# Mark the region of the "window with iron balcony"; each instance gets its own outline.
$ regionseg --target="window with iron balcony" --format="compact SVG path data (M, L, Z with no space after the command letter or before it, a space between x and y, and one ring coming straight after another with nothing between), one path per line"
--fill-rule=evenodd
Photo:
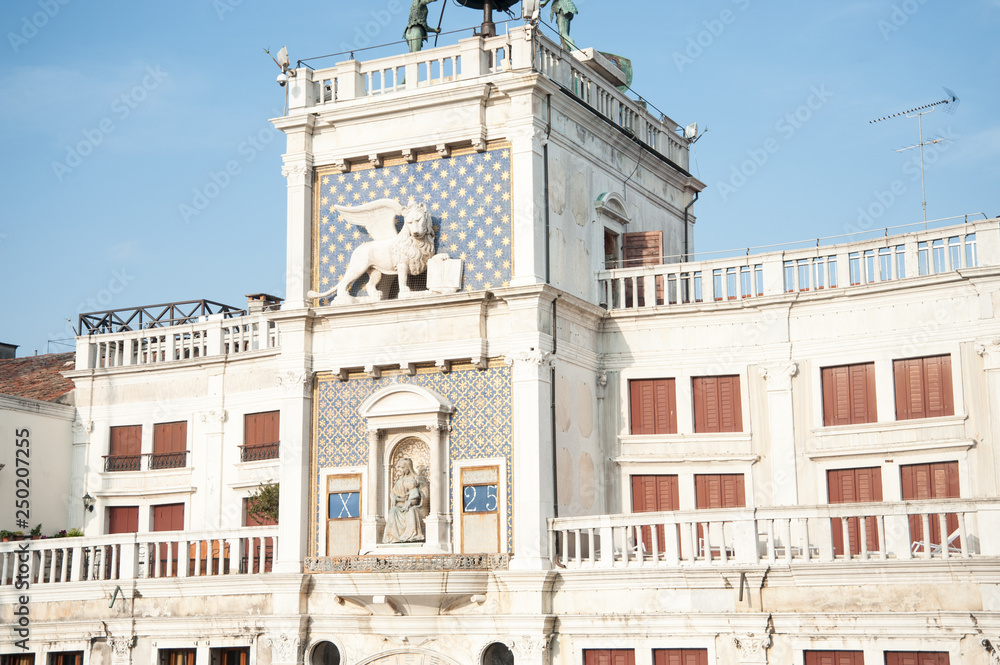
M244 442L241 448L241 462L248 462L275 459L279 457L279 431L280 420L278 410L244 415Z

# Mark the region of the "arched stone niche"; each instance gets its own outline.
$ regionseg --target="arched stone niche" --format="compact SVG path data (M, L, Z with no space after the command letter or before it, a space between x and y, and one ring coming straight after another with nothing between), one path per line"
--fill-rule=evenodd
M424 387L407 384L397 384L380 389L361 404L359 412L366 422L369 439L367 486L369 490L362 500L362 553L439 553L451 551L450 523L447 498L449 458L448 460L450 420L455 408L447 399ZM385 543L383 538L387 514L392 504L390 494L396 479L395 464L403 457L414 458L414 471L425 473L429 511L424 520L424 542Z
M632 217L624 197L616 192L606 192L599 195L594 203L596 215L596 234L594 247L604 247L604 252L595 252L595 257L600 261L599 270L620 267L620 262L622 258L622 241Z

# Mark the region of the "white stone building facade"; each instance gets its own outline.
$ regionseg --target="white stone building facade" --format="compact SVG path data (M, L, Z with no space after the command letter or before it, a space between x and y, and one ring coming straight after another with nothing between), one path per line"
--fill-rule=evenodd
M889 237L705 262L683 261L693 253L693 202L703 185L687 172L688 139L615 88L613 66L592 50L568 53L527 25L504 35L373 61L297 70L289 82L289 113L273 121L287 136L287 280L285 302L254 300L246 312L200 312L138 326L114 321L77 340L72 482L81 493L66 520L83 520L85 537L0 545L0 654L15 665L169 665L316 665L392 663L510 663L541 665L792 663L995 664L1000 631L1000 220L979 220ZM333 287L369 233L333 206L360 207L384 199L427 206L439 261L406 298L385 284L378 298L312 297ZM281 486L278 525L249 526L243 501L263 482ZM29 637L19 635L20 607L27 607Z

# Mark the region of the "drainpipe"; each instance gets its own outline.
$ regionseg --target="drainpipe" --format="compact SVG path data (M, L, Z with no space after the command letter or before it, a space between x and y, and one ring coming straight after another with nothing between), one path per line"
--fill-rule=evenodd
M694 204L698 200L700 192L696 191L691 201L684 207L684 232L683 253L682 262L688 262L689 244L689 227L688 223L689 217L689 210Z
M550 411L552 458L553 465L552 469L553 475L552 483L553 489L553 517L559 517L558 495L557 444L556 408L555 404L556 394L555 388L556 384L556 372L554 363L550 369ZM555 357L557 350L557 302L559 295L552 302L552 357Z
M550 284L550 250L549 227L550 223L549 174L548 142L551 131L551 94L547 94L547 119L545 140L543 142L543 188L544 210L544 237L545 259L545 282Z

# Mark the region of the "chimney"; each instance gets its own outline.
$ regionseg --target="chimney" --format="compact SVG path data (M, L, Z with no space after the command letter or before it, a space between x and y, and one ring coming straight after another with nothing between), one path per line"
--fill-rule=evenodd
M279 309L283 299L266 293L257 293L253 294L247 294L247 314L259 313L265 311L273 311Z
M16 350L18 347L18 345L9 344L5 343L0 343L0 360L4 360L13 359L16 357Z

